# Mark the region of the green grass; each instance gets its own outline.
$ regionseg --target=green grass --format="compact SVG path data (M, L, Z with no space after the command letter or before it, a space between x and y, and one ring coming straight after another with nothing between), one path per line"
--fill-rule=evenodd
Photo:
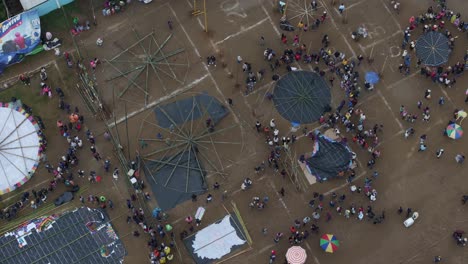
M75 1L62 7L65 11L66 17L63 10L59 9L52 11L52 12L41 17L41 28L45 31L52 31L50 32L57 31L68 30L72 27L73 23L72 22L73 16L81 14L82 12L78 5L78 1Z
M39 108L43 105L48 103L49 99L48 97L39 95L40 88L32 84L31 86L25 86L21 82L1 92L0 93L0 102L10 102L12 97L16 97L26 104L33 108L34 111ZM36 89L32 88L35 87Z
M4 5L2 4L4 3L0 4L0 22L2 22L6 20L7 18L8 20L6 9Z

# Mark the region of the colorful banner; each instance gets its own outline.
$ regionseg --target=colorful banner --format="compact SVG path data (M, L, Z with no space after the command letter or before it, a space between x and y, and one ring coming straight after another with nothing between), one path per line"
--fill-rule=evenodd
M31 10L14 16L0 24L0 73L9 65L20 62L26 54L34 50L35 47L41 42L40 38L41 34L40 21L39 16L36 10Z

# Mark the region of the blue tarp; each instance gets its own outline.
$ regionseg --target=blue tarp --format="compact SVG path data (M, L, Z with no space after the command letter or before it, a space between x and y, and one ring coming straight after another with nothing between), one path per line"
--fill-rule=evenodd
M181 125L192 120L196 120L202 118L211 118L214 123L214 125L228 114L228 110L216 98L212 97L205 93L201 93L201 94L169 103L165 105L159 106L154 109L156 119L159 125L164 128L168 128L172 125L176 126Z
M40 39L41 33L40 21L39 16L36 10L32 10L14 16L0 24L0 73L2 73L6 67L12 64L20 62L24 57L25 55L34 50L41 41Z
M317 179L319 181L330 179L336 177L340 172L344 172L348 170L352 163L352 153L348 147L344 144L333 140L316 131L315 132L314 152L313 150L311 157L307 158L306 160L309 170Z

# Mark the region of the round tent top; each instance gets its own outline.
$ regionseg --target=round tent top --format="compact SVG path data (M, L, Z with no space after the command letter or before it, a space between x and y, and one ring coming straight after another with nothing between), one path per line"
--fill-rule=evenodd
M14 190L22 185L29 180L35 171L38 165L40 156L39 150L40 144L40 138L37 132L39 128L32 116L26 113L24 109L13 104L0 103L0 119L2 122L0 125L0 195Z
M431 31L421 36L417 41L415 46L416 52L416 56L421 60L423 64L430 66L438 66L444 64L448 61L451 50L449 45L449 41L447 37L443 34L439 32Z
M273 99L276 109L282 117L291 122L306 124L316 122L329 106L331 99L331 93L327 83L319 74L308 71L294 71L290 72L279 80L276 85L273 94Z

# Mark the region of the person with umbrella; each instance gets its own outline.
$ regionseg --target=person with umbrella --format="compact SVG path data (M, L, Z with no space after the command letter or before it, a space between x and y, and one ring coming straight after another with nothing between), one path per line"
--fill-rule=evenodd
M339 241L334 234L326 234L322 236L320 240L320 246L325 252L329 253L333 253L338 249L339 245Z

